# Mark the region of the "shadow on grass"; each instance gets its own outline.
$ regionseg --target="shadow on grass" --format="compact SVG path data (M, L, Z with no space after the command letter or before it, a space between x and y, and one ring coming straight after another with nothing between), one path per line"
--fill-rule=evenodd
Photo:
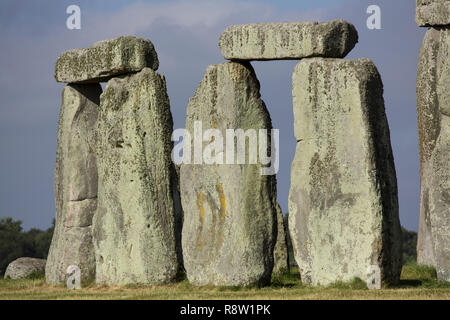
M396 286L392 286L392 288L414 288L421 287L423 283L421 280L400 280L400 283Z

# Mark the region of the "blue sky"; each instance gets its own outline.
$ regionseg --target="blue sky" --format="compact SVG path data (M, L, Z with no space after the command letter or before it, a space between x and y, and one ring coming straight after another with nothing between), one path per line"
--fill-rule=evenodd
M347 59L371 58L378 67L384 83L384 95L392 142L399 185L400 219L406 228L417 230L419 211L419 162L417 136L415 84L420 45L426 30L415 25L414 20L415 0L291 0L281 1L257 0L187 0L155 1L91 0L87 1L35 0L1 0L0 5L0 34L2 41L0 52L0 183L0 217L9 216L22 220L26 229L33 227L47 228L55 215L53 195L53 173L55 162L57 127L63 84L56 83L53 77L54 64L59 54L69 49L89 46L97 41L121 35L134 35L150 39L156 47L160 62L159 72L165 75L176 129L183 128L187 100L192 96L208 65L224 62L218 47L219 36L227 26L239 23L289 21L324 21L341 18L353 23L359 31L359 42ZM290 167L295 149L292 108L291 77L296 61L253 62L261 87L262 96L271 114L274 126L280 129L280 170L278 176L278 199L283 211L287 212L287 201L290 182ZM82 14L82 30L68 30L66 26L66 7L71 4L80 5ZM366 9L371 3L381 7L382 30L368 30L366 26Z

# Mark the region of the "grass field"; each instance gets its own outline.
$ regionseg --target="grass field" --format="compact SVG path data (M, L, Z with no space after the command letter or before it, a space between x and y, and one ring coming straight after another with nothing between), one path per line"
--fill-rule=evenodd
M115 287L97 286L93 284L85 285L83 289L75 291L69 291L63 286L47 286L42 276L36 276L20 280L0 279L0 299L148 299L221 299L225 300L240 299L254 299L258 300L279 299L450 299L450 283L444 283L437 281L434 269L411 264L403 267L400 285L395 287L378 290L368 290L362 280L356 279L349 283L336 283L327 287L312 287L302 284L299 278L298 270L294 269L290 273L278 277L274 277L270 286L260 288L254 287L248 288L226 287L197 287L191 286L186 279L170 286L133 286Z

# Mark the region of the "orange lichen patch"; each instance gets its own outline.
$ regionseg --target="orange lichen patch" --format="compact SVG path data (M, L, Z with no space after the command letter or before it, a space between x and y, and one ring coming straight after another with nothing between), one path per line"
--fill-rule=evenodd
M217 186L217 190L219 194L220 204L221 202L221 207L220 209L222 217L225 217L226 211L226 204L225 197L222 184L218 184Z
M205 214L204 203L207 199L206 195L198 191L197 196L197 205L200 211L200 226L197 233L197 239L196 241L198 250L199 250L203 247L202 240L201 240L204 224L204 216Z
M216 129L217 127L216 123L213 119L211 125L212 130L213 129ZM215 136L212 136L211 138L211 142L214 142L215 140Z
M204 215L205 211L204 206L204 202L207 200L205 195L203 193L199 192L197 194L197 205L200 211L201 223L203 226L204 219Z

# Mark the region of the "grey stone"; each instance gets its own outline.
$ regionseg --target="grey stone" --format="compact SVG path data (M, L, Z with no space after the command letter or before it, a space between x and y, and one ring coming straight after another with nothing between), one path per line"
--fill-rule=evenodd
M26 257L22 257L15 260L9 264L7 268L5 273L4 278L18 279L25 278L30 275L34 273L44 273L46 263L45 259L30 258Z
M95 145L96 141L95 132L100 96L102 90L100 84L70 84L65 87L62 94L62 103L59 121L55 176L55 200L56 212L55 229L46 265L46 283L57 284L64 283L66 276L66 270L69 265L76 265L81 268L82 280L91 280L95 275L95 265L91 230L92 220L97 204L97 169L95 153Z
M395 283L399 281L401 266L401 232L398 211L397 186L396 175L390 141L390 134L384 108L383 87L379 73L373 63L368 59L351 60L312 58L298 62L293 74L293 98L295 125L295 133L298 143L291 170L291 187L289 197L289 228L295 256L303 282L314 285L326 285L338 281L349 281L356 277L367 280L367 267L374 265L380 267L382 283Z
M177 249L175 231L177 218L174 197L176 174L171 158L172 144L171 138L173 123L166 88L165 78L149 68L145 68L136 74L110 79L101 98L97 132L98 136L97 153L99 176L98 206L93 222L93 231L96 260L96 283L101 284L114 285L137 284L163 284L173 282L176 278L178 268Z
M287 244L286 233L287 231L285 227L281 207L277 204L276 210L277 212L277 238L274 250L274 264L273 273L277 274L281 274L289 271L289 260Z
M261 23L229 26L220 37L219 45L223 56L227 59L232 60L268 60L299 59L309 57L324 57L341 58L347 55L354 47L358 41L358 33L353 25L343 20L334 20L326 23L310 22L270 23Z
M273 251L276 239L276 180L274 175L261 175L261 163L251 164L247 162L243 164L194 164L195 153L192 157L192 164L182 163L180 171L180 181L181 197L184 213L182 237L184 264L189 283L196 285L243 286L255 284L264 284L270 281L273 265ZM204 130L214 128L220 131L225 140L227 129L268 129L272 128L269 114L260 96L260 86L251 64L228 63L209 66L187 107L186 128L194 139L194 121L200 121ZM204 149L214 142L218 142L215 135L211 140L202 142ZM245 148L246 158L249 154L248 144ZM226 160L226 150L224 146L224 158Z
M448 131L450 112L450 94L448 87L450 80L450 29L440 29L430 28L426 34L421 48L419 61L417 83L417 101L419 140L421 167L421 206L417 252L418 256L418 263L435 266L438 272L438 279L450 281L450 227L450 200L449 175L450 169L448 159L449 145L450 141Z
M444 115L441 124L441 131L434 150L430 163L432 173L430 181L429 201L430 209L431 231L435 257L437 276L439 280L446 281L450 281L450 161L450 117Z
M150 41L130 36L122 36L110 40L106 40L95 43L92 47L88 48L70 50L65 52L58 58L55 68L55 78L57 82L78 83L90 83L108 81L111 77L133 72L137 72L147 67L157 70L159 65L158 57L153 45Z
M416 17L415 15L416 24L423 27L428 26L437 26L450 25L450 0L416 0Z

